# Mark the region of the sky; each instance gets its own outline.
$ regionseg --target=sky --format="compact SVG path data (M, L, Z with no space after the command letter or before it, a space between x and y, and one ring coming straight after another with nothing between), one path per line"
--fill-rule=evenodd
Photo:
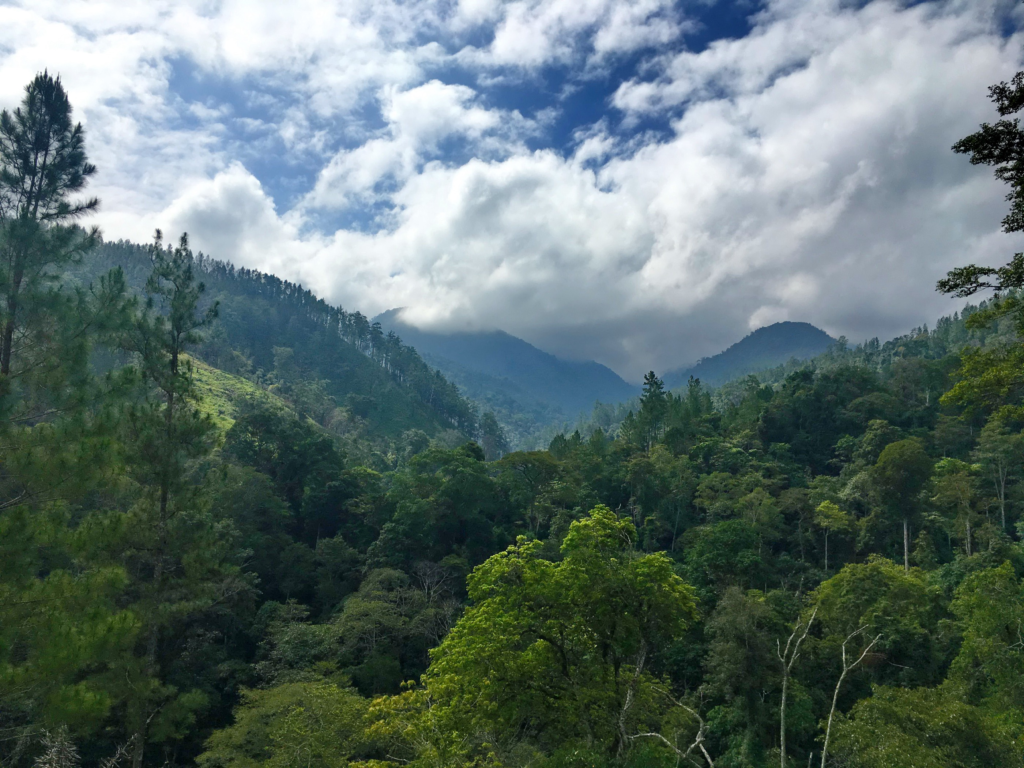
M301 283L330 302L369 315L404 306L403 320L434 331L503 329L563 358L598 360L632 381L712 355L758 327L782 320L806 321L853 342L895 336L958 308L933 288L948 269L969 262L1001 264L1023 245L1000 231L1006 193L990 172L951 152L951 144L995 116L986 89L1022 68L1024 7L1008 0L909 2L838 0L384 0L196 1L0 0L0 107L16 107L25 84L43 68L60 75L86 131L87 151L99 169L88 190L103 201L96 219L106 238L148 242L158 226L170 239L187 230L195 250Z

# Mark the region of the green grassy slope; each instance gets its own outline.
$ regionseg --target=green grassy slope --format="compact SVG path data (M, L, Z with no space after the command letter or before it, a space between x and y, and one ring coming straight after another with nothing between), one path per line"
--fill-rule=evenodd
M200 410L212 419L220 432L226 433L234 423L236 414L241 404L248 399L255 399L284 410L291 410L290 406L283 400L246 379L215 368L197 359L192 359L193 375L197 390L200 396Z

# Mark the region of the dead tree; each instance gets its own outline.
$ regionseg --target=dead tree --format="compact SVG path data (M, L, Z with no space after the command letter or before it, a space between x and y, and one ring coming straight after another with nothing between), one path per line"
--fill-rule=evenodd
M859 665L881 637L880 633L870 642L855 661L848 663L847 645L852 639L866 631L866 625L851 633L844 641L842 645L842 671L836 685L828 719L821 758L821 768L826 768L826 762L830 739L831 728L841 687L848 673Z
M777 654L782 664L783 676L782 691L780 709L780 760L781 768L786 768L786 709L789 678L795 662L799 656L800 648L808 633L816 615L817 607L815 607L805 625L802 619L798 619L793 631L788 639L785 647L781 647L781 642L777 640Z

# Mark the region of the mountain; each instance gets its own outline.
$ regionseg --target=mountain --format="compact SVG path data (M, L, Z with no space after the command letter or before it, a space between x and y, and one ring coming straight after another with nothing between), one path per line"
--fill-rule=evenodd
M822 330L808 323L785 321L757 329L724 351L708 358L704 358L692 366L667 372L663 377L667 389L673 389L683 385L692 376L711 386L717 386L742 376L783 364L794 358L801 360L811 358L825 351L835 340Z
M449 431L472 437L477 429L475 406L459 394L455 386L423 361L415 350L385 337L364 315L329 305L301 286L255 270L240 268L198 254L192 266L205 285L204 304L219 303L219 315L195 355L211 367L289 396L308 415L348 437L385 443L415 429L433 437ZM112 268L120 267L131 290L141 291L153 266L149 248L120 240L104 243L67 277L81 284L93 282Z
M556 417L571 418L582 412L588 412L597 400L611 404L637 395L638 388L626 382L609 368L594 361L568 361L547 353L520 339L502 331L443 333L424 331L402 321L399 309L392 309L373 319L387 331L393 331L460 387L462 393L487 407L506 401L506 410L518 408L536 415L537 424L549 423Z

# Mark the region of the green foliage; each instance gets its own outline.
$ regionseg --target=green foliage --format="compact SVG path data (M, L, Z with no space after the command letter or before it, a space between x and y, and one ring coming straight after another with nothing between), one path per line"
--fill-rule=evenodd
M421 429L433 437L451 428L464 436L477 432L477 413L448 380L425 364L418 354L393 334L387 334L361 314L330 306L300 286L254 270L240 269L200 254L193 256L192 268L207 286L207 296L219 304L218 317L196 355L213 366L275 388L277 394L291 401L296 410L317 420L324 428L348 442L370 441L377 451L409 429ZM126 242L100 244L90 260L73 270L74 277L86 283L113 266L122 267L129 287L141 294L151 266L147 250ZM290 357L278 367L276 356Z
M905 689L877 687L871 696L856 704L848 718L839 721L835 736L835 752L845 764L857 768L980 768L984 766L1021 766L1024 762L1018 740L1013 731L988 718L979 710L958 700L943 689Z
M351 690L329 682L286 683L269 689L243 691L241 704L235 709L235 723L211 736L197 762L205 768L293 768L297 766L319 766L323 768L345 768L362 743L362 723L367 707L365 700Z
M1019 724L1024 713L1024 600L1024 588L1008 562L999 567L976 572L968 576L958 588L950 608L959 621L963 637L960 651L952 666L951 677L968 701L979 704L1008 720L1016 719Z
M711 392L695 379L673 393L651 372L639 401L597 408L590 427L552 437L548 451L508 452L497 416L483 419L411 350L360 315L328 306L297 286L174 248L105 244L71 265L56 233L63 231L84 249L89 236L58 220L88 174L83 153L71 165L82 171L51 198L56 218L30 230L0 230L0 249L33 257L41 278L10 307L11 271L0 323L13 319L31 348L13 346L0 423L0 752L5 768L51 765L355 766L660 768L818 763L826 730L838 765L1020 765L1024 707L1022 495L1022 392L1016 384L1016 293L890 342L848 349L842 340L810 365L790 365ZM0 154L5 206L22 176L18 156ZM41 76L34 110L66 107L56 82ZM68 118L48 141L82 146ZM8 149L25 135L8 116L7 134Z
M818 587L812 597L824 641L835 647L857 630L863 630L858 642L865 646L874 638L879 637L874 649L879 655L873 656L869 665L875 680L888 684L919 685L938 682L936 672L944 668L944 658L952 639L945 634L942 622L945 617L941 590L929 583L924 573L916 569L907 572L888 559L875 557L864 563L851 563Z
M483 417L480 425L482 445L487 460L491 461L499 459L509 451L509 444L503 430L492 412L486 412Z
M597 507L585 518L572 524L561 549L563 559L555 564L539 557L539 543L522 540L476 569L468 582L472 605L435 652L424 683L442 718L471 739L470 753L508 752L520 746L507 739L533 741L543 748L581 739L612 755L627 748L636 729L659 723L664 705L648 661L655 647L679 637L696 617L694 592L673 573L670 562L663 554L639 554L634 549L635 529L605 507Z
M70 102L61 82L45 73L37 75L26 88L21 106L12 112L0 111L0 299L0 383L6 391L12 380L29 373L34 379L34 369L40 362L40 352L46 356L46 331L54 330L53 320L67 320L67 316L46 319L48 312L66 308L53 290L65 266L80 257L97 243L97 231L85 233L72 225L75 220L97 209L98 200L72 201L69 196L82 190L97 169L87 161L82 125L72 123ZM62 361L44 357L46 362L59 367Z

